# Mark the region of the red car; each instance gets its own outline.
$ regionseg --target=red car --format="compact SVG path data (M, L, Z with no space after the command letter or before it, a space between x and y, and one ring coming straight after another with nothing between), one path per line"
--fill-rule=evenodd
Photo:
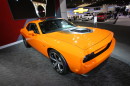
M103 21L107 20L107 15L104 13L99 13L97 16L97 21L100 22L105 22Z

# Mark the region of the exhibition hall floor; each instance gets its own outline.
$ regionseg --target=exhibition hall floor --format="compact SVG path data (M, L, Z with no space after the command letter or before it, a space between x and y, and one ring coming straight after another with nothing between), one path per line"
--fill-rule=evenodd
M48 59L40 53L35 50L36 49L31 48L29 49L25 48L23 43L22 43L6 48L2 50L0 50L0 86L130 86L130 66L112 57L109 58L108 61L98 72L94 74L89 76L89 75L85 77L83 76L72 73L70 73L66 75L60 75L53 70L53 69L49 60L50 59Z
M130 53L130 42L129 37L130 37L129 33L130 31L130 27L113 25L107 24L98 24L97 27L98 27L111 30L112 31L115 33L115 37L117 41L115 49L108 61L99 71L90 75L82 76L84 75L79 75L72 73L70 73L66 75L60 75L57 73L55 71L52 67L49 59L48 59L43 55L34 49L32 48L25 48L24 44L23 43L17 44L13 46L3 49L0 50L0 86L130 86L130 57L129 59ZM74 23L78 25L89 26L93 27L93 24L84 22L82 23L76 22Z

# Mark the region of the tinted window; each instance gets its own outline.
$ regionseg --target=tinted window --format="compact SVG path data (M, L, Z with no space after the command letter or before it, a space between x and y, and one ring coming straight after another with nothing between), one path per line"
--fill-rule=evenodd
M47 20L39 23L39 25L41 29L42 33L47 33L56 31L60 31L61 30L71 28L76 26L71 23L63 19L54 19L52 20Z
M26 28L29 32L30 26L32 24L28 24Z
M33 30L35 34L36 33L39 33L38 29L36 25L37 24L31 23L29 25L28 23L27 30L29 31Z

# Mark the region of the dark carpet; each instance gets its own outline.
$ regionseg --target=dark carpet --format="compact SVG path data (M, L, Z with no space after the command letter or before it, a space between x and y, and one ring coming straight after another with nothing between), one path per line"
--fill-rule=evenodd
M43 55L37 51L35 49L31 48L28 49L24 47L23 43L21 43L11 47L0 50L0 86L130 86L130 66L112 57L110 57L105 65L97 72L87 76L82 76L77 74L71 73L70 73L66 75L60 75L57 73L55 71L52 67L50 61Z

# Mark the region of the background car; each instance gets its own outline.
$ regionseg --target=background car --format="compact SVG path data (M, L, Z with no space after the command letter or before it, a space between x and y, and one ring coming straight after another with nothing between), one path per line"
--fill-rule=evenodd
M112 17L112 13L106 13L107 17L107 19L113 18Z
M97 21L100 22L105 22L103 21L107 20L107 15L104 13L100 13L98 14L97 15Z
M60 74L67 74L69 70L75 73L80 74L84 74L89 72L98 66L102 63L109 57L113 50L115 45L115 40L111 31L100 29L97 28L76 26L74 24L63 19L58 18L49 18L47 19L30 21L23 29L22 27L21 31L20 31L23 37L23 39L25 46L29 48L31 46L43 54L50 59L51 62L54 69Z
M88 20L92 20L93 18L93 14L89 13L88 13L83 16L82 17L82 21Z

